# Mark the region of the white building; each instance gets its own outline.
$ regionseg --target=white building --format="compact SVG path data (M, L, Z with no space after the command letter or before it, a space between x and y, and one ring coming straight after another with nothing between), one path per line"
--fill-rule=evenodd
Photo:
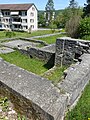
M37 9L35 5L33 4L0 4L0 30L21 30L26 31L33 30L37 30Z

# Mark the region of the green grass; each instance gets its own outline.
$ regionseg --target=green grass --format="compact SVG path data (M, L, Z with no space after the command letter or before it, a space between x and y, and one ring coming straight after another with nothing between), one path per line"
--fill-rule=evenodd
M52 70L42 76L48 79L53 81L53 83L57 83L60 82L61 78L63 75L64 70L68 67L65 66L61 67L57 67L53 70Z
M70 110L72 111L68 113L65 120L90 120L90 81L89 83L85 89L78 103L74 109L72 110Z
M14 51L16 52L5 54L0 54L1 57L5 60L20 67L32 72L36 74L40 75L48 70L48 68L44 67L45 62L44 64L44 62L37 59L29 58L28 56L24 55L23 55L18 51Z
M51 30L37 30L39 31L35 31L30 34L26 32L14 32L15 34L16 35L11 37L27 37L38 36L47 34L51 34L52 33ZM6 31L0 31L0 39L7 38L9 37L7 36L6 38ZM57 30L56 32L58 32Z
M65 67L61 67L63 68L59 67L55 68L54 70L50 71L48 75L44 75L44 71L45 72L51 68L51 66L49 66L45 67L45 64L47 64L43 61L33 58L31 58L27 56L22 54L18 51L16 51L11 53L5 54L0 54L0 58L1 57L8 62L11 62L9 63L14 64L29 71L42 76L48 79L53 81L53 83L55 83L59 82L63 74L63 71L67 68Z
M40 40L42 40L49 44L55 43L57 38L60 37L67 36L64 34L58 34L60 35L56 35L47 37L41 38L37 38Z
M89 40L90 40L90 35L84 35L86 36L82 37L82 39Z

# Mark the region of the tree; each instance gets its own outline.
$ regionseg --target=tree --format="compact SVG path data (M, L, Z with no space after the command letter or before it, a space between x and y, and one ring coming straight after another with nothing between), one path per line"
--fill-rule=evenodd
M84 14L83 13L83 17L90 17L90 0L87 0L87 4L84 4L85 6L83 10Z
M69 8L77 8L77 2L74 0L70 0Z
M54 3L53 0L48 0L48 1L45 8L46 14L46 21L49 22L53 19L54 15L54 9L55 11L54 7Z
M69 21L67 21L66 25L66 29L67 35L73 38L78 38L79 34L78 29L79 29L79 25L81 18L79 15L75 15L71 17Z
M76 1L74 0L70 0L70 3L68 9L69 7L73 15L75 13L78 7L78 5Z

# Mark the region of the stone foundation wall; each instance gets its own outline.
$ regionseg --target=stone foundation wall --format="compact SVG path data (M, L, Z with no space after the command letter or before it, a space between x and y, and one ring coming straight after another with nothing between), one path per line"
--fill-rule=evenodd
M81 40L69 38L68 37L64 37L62 38L58 38L56 42L56 46L55 61L55 65L58 66L59 65L60 67L61 64L68 65L72 63L73 63L74 59L78 59L83 53L90 53L88 51L90 48L90 41Z
M31 48L27 50L21 49L18 50L23 54L25 54L31 57L36 58L37 58L44 61L49 64L54 65L55 59L55 44L54 44L41 48Z
M19 112L20 113L33 120L59 120L64 116L67 105L67 97L66 95L61 93L59 89L52 84L51 81L48 80L25 70L14 65L12 65L2 60L0 60L0 93L9 98L14 105L15 107Z

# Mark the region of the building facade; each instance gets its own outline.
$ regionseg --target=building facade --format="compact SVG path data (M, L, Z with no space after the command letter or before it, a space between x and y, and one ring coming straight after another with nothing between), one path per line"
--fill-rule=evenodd
M38 26L37 23L37 9L35 5L33 4L0 4L0 30L13 30L26 31L37 30Z

